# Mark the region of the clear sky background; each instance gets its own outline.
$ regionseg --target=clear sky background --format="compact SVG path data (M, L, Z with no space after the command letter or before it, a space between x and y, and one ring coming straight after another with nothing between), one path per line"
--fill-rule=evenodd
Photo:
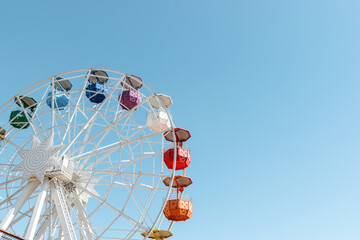
M109 68L141 76L156 92L169 94L175 102L171 108L176 126L191 130L193 138L189 141L192 151L192 162L186 173L196 182L186 190L194 198L194 216L188 221L174 225L172 240L194 239L276 240L360 240L360 150L360 2L355 0L252 0L217 0L170 0L36 1L10 1L0 0L0 50L1 102L5 102L26 87L49 76L71 70L90 67Z

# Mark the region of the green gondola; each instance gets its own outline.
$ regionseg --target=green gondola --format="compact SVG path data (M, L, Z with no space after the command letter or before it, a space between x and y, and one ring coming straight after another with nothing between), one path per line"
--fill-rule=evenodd
M20 129L20 128L24 129L28 128L30 124L29 125L28 117L30 119L33 117L28 113L26 113L20 110L13 110L12 112L11 110L10 119L9 117L10 125L11 125L16 128ZM26 116L25 114L27 114L28 118Z

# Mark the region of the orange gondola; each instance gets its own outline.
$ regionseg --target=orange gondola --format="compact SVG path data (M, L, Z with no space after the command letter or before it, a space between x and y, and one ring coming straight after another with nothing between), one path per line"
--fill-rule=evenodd
M183 199L181 199L182 193L180 197L179 196L179 192L183 192L184 191L184 187L186 187L192 184L192 182L191 178L183 176L175 176L172 186L173 188L177 188L177 198L175 199L169 200L167 201L163 212L165 216L168 220L175 221L184 221L188 220L191 216L193 211L193 207L191 201ZM163 181L166 186L170 186L171 182L171 178L167 176Z

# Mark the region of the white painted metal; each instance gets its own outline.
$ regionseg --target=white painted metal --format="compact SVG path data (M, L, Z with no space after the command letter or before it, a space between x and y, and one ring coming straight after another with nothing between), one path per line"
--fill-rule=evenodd
M66 198L64 190L61 184L56 181L58 180L55 180L50 182L51 190L52 194L55 205L61 224L61 226L64 232L66 240L77 240L76 235L73 226L70 213L69 208L65 199Z
M21 108L24 113L25 116L31 127L33 131L35 136L37 136L37 131L38 133L37 129L35 129L34 125L30 119L28 115L28 110L25 109L22 102L19 97L18 95L17 98L16 96L18 102L19 102Z
M94 228L91 223L82 203L81 203L79 195L78 190L76 190L76 195L74 198L74 200L81 224L81 226L84 230L86 233L87 239L92 240L92 239L96 239L96 233L94 230Z
M35 180L30 180L25 187L20 195L17 199L13 207L9 209L8 213L7 214L3 220L0 225L0 229L5 230L8 228L11 222L19 212L22 207L26 201L34 191L36 188L40 183L39 181Z
M162 154L166 147L162 135L165 130L174 128L170 113L160 98L156 107L147 100L160 97L145 84L138 91L144 99L136 108L129 111L122 110L118 102L118 94L124 89L131 88L124 80L125 73L99 68L109 74L107 85L109 93L106 99L100 104L90 103L86 96L86 87L91 69L83 69L56 75L39 82L17 94L34 97L38 101L38 106L29 120L31 127L27 130L13 129L8 122L8 113L14 103L12 98L0 107L0 126L9 130L0 148L0 164L2 168L0 175L0 196L7 196L0 204L0 211L12 211L0 224L18 231L25 229L22 222L29 221L25 236L30 239L97 239L146 239L138 233L160 227L162 211L166 200L170 195L172 189L161 184L164 178L174 176L174 170L167 170L162 161ZM52 179L48 185L44 182L40 191L35 192L21 182L22 172L11 171L22 162L18 152L30 149L32 135L36 135L41 142L53 134L55 145L64 145L57 156L59 163L59 171L48 168L44 177ZM51 85L58 76L71 81L73 88L68 92L69 104L62 110L47 107L46 94L50 91L55 92ZM147 123L147 116L160 111L164 121L152 118L160 124L154 133ZM72 160L72 172L62 166L61 158ZM21 208L20 216L14 219ZM50 97L54 100L55 94Z
M28 227L27 231L24 237L25 237L25 239L33 240L34 234L35 236L35 231L38 224L40 215L45 199L48 187L48 183L49 181L46 177L44 180L39 194L34 208L32 214Z
M50 211L51 207L48 207L46 211L47 215L45 215L43 220L44 220L40 225L38 230L35 235L34 240L38 240L44 238L45 233L49 226L50 226L50 222L52 218L56 218L57 217L57 213L55 209L55 208L51 210Z

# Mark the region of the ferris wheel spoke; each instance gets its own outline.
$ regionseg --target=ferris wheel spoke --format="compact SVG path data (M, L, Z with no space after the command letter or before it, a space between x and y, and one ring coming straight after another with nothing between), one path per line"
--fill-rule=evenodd
M37 138L38 136L38 129L35 128L31 120L28 115L27 111L24 107L22 102L19 97L18 95L17 98L16 96L18 103L19 101L20 106L22 109L26 118L28 123L33 131L34 134Z
M149 198L146 204L147 206L144 210L144 214L142 220L146 221L146 216L149 216L147 217L150 218L151 223L152 221L149 215L148 214L148 213L150 209L152 203L155 196L155 195L159 189L157 188L153 190L152 191L150 195L149 193ZM149 225L152 225L148 223L148 227L150 227Z
M49 91L50 85L47 85L46 90L45 88L44 94L43 94L41 99L38 104L42 104L40 103L44 102L44 100L48 91ZM37 107L34 112L33 115L33 117L36 117L37 115L37 113L39 109L39 107ZM41 123L40 125L42 125Z
M139 177L139 181L140 180L147 176L155 177L155 176L163 178L163 177L167 177L170 175L159 174L155 174L154 171L161 163L160 161L157 165L155 165L151 168L150 168L148 172L148 173L143 173L139 172L127 173L127 176L128 175L132 175L134 179L135 176ZM126 174L122 174L124 172L122 171L118 174L122 177ZM151 173L150 174L149 172L153 172Z
M42 104L41 106L41 101L36 104L38 104L36 108L33 113L32 118L33 123L37 122L38 127L41 129L43 128L43 122L42 124L40 117L45 114L43 113L38 114L39 110L43 108ZM46 95L46 92L45 93Z
M148 155L152 153L153 153L153 151L152 146L157 143L159 143L160 142L155 142L151 143L148 138L145 139L142 139L130 147L130 145L127 146L129 146L128 148L130 149L126 150L127 149L123 148L131 158L133 160L137 158L134 156L140 155L139 160L140 158L140 164L139 166L141 170L141 161L143 158L142 156L143 154ZM133 151L138 147L140 147L140 152ZM145 134L143 133L143 135L147 135Z
M39 240L45 235L46 231L50 226L50 223L52 219L57 218L57 213L55 208L54 206L51 210L50 206L49 206L46 211L46 214L48 211L48 214L44 215L43 220L41 223L39 228L34 237L34 240Z
M25 239L33 239L37 225L38 225L41 211L44 204L45 199L47 192L48 184L49 180L46 178L44 180L39 194L33 211L27 230L25 234Z
M14 179L3 181L5 182L0 183L0 186L6 185L12 183L21 179L23 177L18 177L16 178L12 178ZM1 207L1 203L0 205Z
M129 166L137 161L156 156L162 154L162 151L158 151L160 152L154 152L144 155L141 156L141 157L130 159L132 160L123 160L115 162L116 164L110 167L102 169L102 170L107 171L108 171L112 169L117 169L122 166L128 165ZM80 168L76 170L78 171L93 171L95 170L91 170L105 158L108 157L110 151L110 154L116 150L118 149L114 149L112 150L107 152L106 155L108 155L100 158L99 157L99 161L95 160L97 161L91 163L87 166L84 168Z
M144 205L143 212L141 214L139 221L144 222L147 226L147 228L150 228L151 225L155 223L154 222L151 217L148 213L151 206L151 204L156 193L158 189L153 189L149 194L148 199Z
M61 141L61 143L62 145L67 135L69 130L70 130L70 126L76 114L79 107L79 104L82 97L84 93L85 87L88 81L90 72L89 70L88 73L81 90L80 95L76 103L75 108L68 122L68 124L65 132Z
M6 210L4 209L8 210L11 205L11 207L15 204L9 203L8 206L4 206L0 208L0 210ZM10 202L14 200L15 200L16 202L17 198L11 198L13 199L8 199L10 200L6 202ZM27 200L31 200L36 197L33 196L31 197ZM36 191L32 194L34 195L38 192ZM18 213L21 213L20 209Z
M101 104L97 105L93 113L87 121L83 126L82 131L81 129L78 133L68 145L64 150L63 153L67 152L72 144L74 143L84 130L87 127L97 114L105 103L109 101L110 98L106 98ZM109 94L111 96L116 89L116 88L121 82L121 80L115 84L114 90L113 88ZM83 90L84 92L84 87Z
M76 183L83 185L105 186L119 187L132 188L132 187L142 189L154 189L154 187L149 185L143 184L141 183L138 185L124 181L125 183L120 182L111 180L105 179L106 175L102 176L96 176L98 177L93 176L91 181L85 179L84 182L79 181ZM162 188L161 190L167 190L166 188Z
M87 142L89 137L90 137L92 129L93 128L95 119L94 118L91 122L90 126L86 129L85 135L83 141L83 142ZM83 153L86 146L86 144L83 144L79 151L81 155Z
M30 208L25 212L23 213L18 217L13 220L9 226L9 228L11 227L20 221L24 218L28 216L33 211L34 207L31 208Z
M115 182L111 182L108 180L102 179L103 181L107 181L105 182L101 182L101 183L93 181L94 182L87 182L87 184L91 184L99 186L106 186L121 187L128 188L145 189L151 190L155 189L155 187L141 183L137 185L136 184L128 183ZM159 190L167 190L167 188L156 188ZM109 183L106 183L107 182Z
M14 161L18 156L18 151L15 151L9 158L8 156L9 161L7 162L12 162L10 163L14 162Z
M135 197L138 199L139 203L141 204L143 209L145 209L144 206L144 205L138 195L135 189L138 182L140 178L141 177L138 177L135 183L131 184L124 178L121 175L120 177L125 181L129 183L127 184L133 185L130 191L129 190L129 194L128 198L123 207L124 210L130 198L130 195L133 200L133 201L136 206L138 205L136 199L135 201ZM141 211L139 207L138 208L141 215L140 219L143 215L143 212ZM151 194L149 194L148 200ZM151 191L155 189L153 188L152 188ZM132 196L135 195L135 196L136 197ZM151 219L150 220L151 222Z
M64 116L58 111L60 110L56 111L55 112L55 123L58 123L56 122L60 121L65 125L63 126L67 126L68 123L67 122L65 118L64 120ZM58 125L60 124L55 124Z
M116 103L117 106L119 104L117 104L118 102L117 97L113 96L114 95L109 95L108 97L107 95L108 101L106 103L106 107L105 105L101 108L99 112L104 116L106 116L106 119L103 119L108 122L112 122L111 119L113 116L119 114L116 112L118 109L118 107L111 107L110 104L112 103Z
M43 112L39 114L38 115L39 109L43 108L44 107L40 105L40 106L38 105L33 114L33 116L31 120L32 120L32 123L36 125L38 129L39 133L40 135L40 133L44 133L45 132L45 128L46 124L43 124L41 121L41 117L47 113L48 111ZM37 103L40 104L42 103Z
M144 227L136 221L127 215L123 212L118 209L107 202L106 202L105 198L104 200L100 198L96 195L90 191L89 191L85 188L80 185L81 184L76 184L76 185L80 190L85 192L93 198L100 202L100 204L102 204L109 208L111 210L120 215L127 220L133 224L138 226L142 228L144 230L146 230L146 228Z
M8 143L9 143L13 146L19 150L23 150L23 149L12 141L6 137L2 137L3 139L2 140L7 142Z
M127 117L131 117L131 115L135 110L136 109L132 109L126 113L122 115L118 115L120 116L106 127L96 134L86 142L83 143L86 144L92 141L93 141L102 134L104 134L98 143L99 144L100 144L109 132L118 122ZM71 152L69 155L70 156L79 150L80 147ZM142 102L138 105L139 107L143 105L147 100L148 98Z
M24 186L22 187L12 194L10 195L0 203L0 206L4 205L3 204L8 202L14 199L15 196L22 191L23 191L26 186Z
M155 175L157 175L153 173L151 174L143 175L139 175L139 180L142 180L146 177L144 176L150 176L154 178ZM161 163L159 163L153 167L152 170L154 171ZM161 175L164 176L164 177L159 178L161 179L163 178L166 176L167 177L169 177L169 175ZM152 184L154 187L155 185L155 183L153 179ZM159 189L161 188L158 188L159 184L157 184L156 188ZM166 190L166 188L162 188L161 190Z
M130 129L130 125L131 127L135 127L131 124L134 124L130 121L134 118L133 117L131 114L128 114L127 116L123 118L124 121L123 122L119 122L116 124L119 128L119 133L123 134L123 133L127 134ZM136 123L135 128L136 130L138 126L138 125ZM125 136L122 137L126 138Z
M78 133L67 146L63 151L62 154L63 154L69 150L69 149L72 145L82 133L88 126L93 119L96 115L101 107L105 104L107 99L105 99L94 111L94 112L83 126L83 127ZM117 83L120 84L120 83L121 82ZM114 88L113 92L115 90Z
M117 215L112 221L103 231L99 236L99 238L103 237L103 236L110 228L120 217L122 215Z
M112 221L103 231L99 236L99 238L104 238L104 236L103 236L107 231L111 229L111 226L115 224L116 222L121 216L119 213ZM139 228L138 226L134 225L133 229L138 228ZM124 239L128 239L126 236Z
M110 150L113 150L126 145L142 140L148 138L158 135L160 134L158 133L154 133L146 136L141 137L130 141L131 140L126 141L118 142L102 147L97 150L95 150L85 153L79 155L75 157L70 158L75 161L80 159L93 156L101 153L106 152Z
M10 171L10 168L15 166L12 165L8 166L4 164L3 169L0 169L0 177L9 177L5 174L9 172L7 171Z
M129 119L128 117L129 123L130 124L125 125L124 123L124 126L127 126L127 130L126 133L125 138L128 139L135 135L146 128L146 124L145 126L140 126L135 120L133 115L130 115ZM134 133L132 133L132 130L138 130ZM128 136L128 134L130 134L131 132L131 136Z
M125 110L120 109L120 104L118 104L117 103L116 108L113 120L112 122L116 122L116 121L118 117L118 116L123 114Z
M11 222L16 216L25 202L30 196L34 191L36 188L40 183L41 182L35 181L29 181L23 190L20 195L17 199L13 207L9 210L7 214L3 220L0 225L0 229L7 230Z
M55 85L54 84L54 77L52 77L51 80L51 84L53 87L51 89L52 92L51 97L51 111L52 109L51 114L51 136L55 135L54 134L55 119L55 115L54 96Z
M132 237L136 234L140 234L141 232L138 227L134 226L130 232L129 230L129 233L122 239L133 240Z
M130 166L130 164L137 162L137 161L145 159L156 156L157 155L159 155L163 153L162 151L158 151L160 152L155 152L144 156L144 155L140 157L132 159L133 160L128 160L127 162L119 164L119 166L123 166L126 165Z
M100 157L95 159L95 161L90 164L84 169L90 169L97 165L95 164L100 164L104 159L109 157L112 153L116 151L118 149L113 149L115 150L111 150L105 153ZM90 158L91 157L87 158L83 161L79 167L80 170L84 168Z
M142 176L146 176L155 177L164 178L169 177L169 175L161 174L144 173L138 172L120 172L105 170L96 170L95 172L96 174L101 173L111 174L116 175L129 175ZM90 173L95 171L93 170L81 169L77 169L76 172L88 172Z
M4 138L5 139L11 142L10 143L10 144L20 150L21 149L22 149L32 140L30 139L22 144L22 147L18 146L20 145L13 142L17 139L23 138L21 137L15 137L22 131L18 131L14 132L10 137L9 134L12 133L14 128L12 128ZM5 150L8 145L6 140L5 143L1 148L0 154L3 150L4 148ZM10 160L9 158L8 153L6 150L7 157L9 160L8 162L12 162L11 158ZM14 152L13 155L16 155L17 152ZM13 144L17 145L17 147L13 145Z
M139 179L139 177L138 175L136 182L134 184L131 188L132 189L128 189L129 193L129 194L123 206L122 211L124 211L131 197L133 199L134 203L138 209L138 210L142 217L142 212L140 208L139 209L138 205L133 196L133 194L135 191L135 186L137 183ZM120 177L125 181L126 181L121 175ZM140 204L142 204L141 201Z
M81 226L78 227L81 227L86 233L87 239L99 239L99 238L96 234L96 232L94 228L91 223L90 219L87 215L82 203L80 201L80 196L77 190L76 189L75 193L77 197L74 198L75 205L79 216L79 219Z
M85 101L84 96L82 95L79 102L74 103L74 105L70 105L69 108L70 109L74 109L72 113L73 115L75 111L75 117L76 119L76 115L79 113L82 115L79 115L87 119L88 119L86 112L94 109L92 108L94 107L87 107L83 105ZM72 99L70 97L69 102L72 103L73 103ZM68 121L71 123L72 123L72 121ZM73 120L75 119L73 118L72 118Z

